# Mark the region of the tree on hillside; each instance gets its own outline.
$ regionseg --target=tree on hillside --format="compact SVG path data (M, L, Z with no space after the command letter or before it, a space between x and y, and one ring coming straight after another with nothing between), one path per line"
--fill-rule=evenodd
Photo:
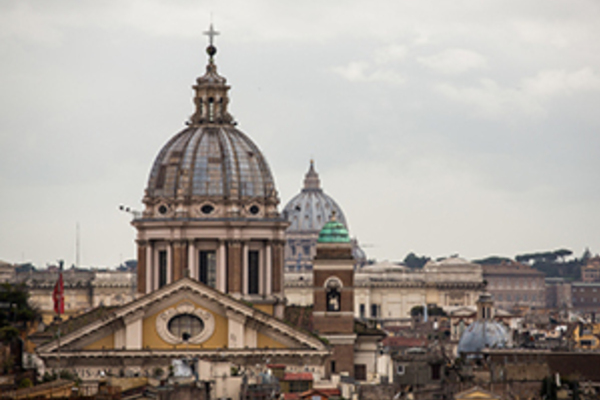
M405 258L403 262L406 266L413 269L421 269L430 259L430 258L426 256L418 257L414 252L410 252Z
M504 262L509 262L513 261L510 258L498 256L490 256L483 259L475 260L472 262L474 263L482 265L499 265L503 263Z
M446 312L442 308L437 306L438 305L428 305L427 308L428 316L447 316ZM414 316L423 315L424 313L424 307L420 305L411 308L411 316L416 317Z

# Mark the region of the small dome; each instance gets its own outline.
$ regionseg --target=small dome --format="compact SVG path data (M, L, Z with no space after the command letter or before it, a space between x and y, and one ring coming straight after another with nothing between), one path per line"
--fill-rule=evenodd
M324 225L319 234L318 243L350 243L350 238L347 230L343 224L335 219L335 213L331 220Z
M470 325L463 333L458 344L458 353L475 353L480 352L486 348L503 348L508 346L510 342L508 330L499 322L487 320L477 320Z
M337 220L347 227L347 223L341 208L331 197L324 193L320 185L320 181L317 173L314 167L314 162L311 160L309 171L305 174L304 186L300 193L291 199L284 208L284 214L290 223L287 232L310 231L319 232L335 211Z

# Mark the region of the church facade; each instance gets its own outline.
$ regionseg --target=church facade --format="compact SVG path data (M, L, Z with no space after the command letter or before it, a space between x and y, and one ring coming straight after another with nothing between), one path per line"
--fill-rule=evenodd
M218 74L214 58L216 47L211 43L207 50L209 59L205 74L198 78L193 88L195 110L186 128L172 137L161 149L152 167L143 201L145 208L132 222L137 231L138 265L138 293L148 294L172 282L188 276L232 296L255 304L268 313L281 316L283 311L283 254L284 238L287 222L277 210L279 200L272 174L265 158L256 144L246 135L238 129L228 109L229 100L227 80Z
M214 58L216 50L211 40L215 33L211 25L206 72L193 86L195 111L185 128L167 141L154 161L143 198L144 210L135 214L132 224L137 230L136 240L138 253L137 292L135 300L113 307L103 306L50 327L46 332L35 335L37 354L46 370L72 369L86 382L96 382L105 375L156 377L163 380L172 376L172 362L184 360L194 367L197 378L212 386L211 398L238 398L241 385L251 376L264 373L268 364L282 364L295 369L311 368L315 381L330 382L331 375L343 373L353 376L356 356L365 367L357 374L364 379L378 376L373 362L382 333L364 328L357 330L353 315L353 258L347 230L343 242L325 243L317 253L318 262L315 272L319 285L313 291L318 306L313 313L315 331L310 332L284 322L284 255L285 231L289 223L278 211L278 196L270 169L258 146L237 128L228 110L228 84L218 73Z

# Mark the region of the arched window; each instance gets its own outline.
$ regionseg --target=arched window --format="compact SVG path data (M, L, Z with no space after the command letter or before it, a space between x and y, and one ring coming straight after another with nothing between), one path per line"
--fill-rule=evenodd
M329 279L326 283L326 310L330 312L339 312L341 309L341 282L337 279Z

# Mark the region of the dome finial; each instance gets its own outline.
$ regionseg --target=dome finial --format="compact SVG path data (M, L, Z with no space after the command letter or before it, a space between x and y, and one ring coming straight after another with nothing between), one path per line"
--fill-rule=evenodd
M309 169L305 176L304 183L304 190L320 190L320 182L318 174L315 170L314 165L314 159L311 157Z
M216 54L217 50L215 46L214 45L214 37L220 34L219 32L214 30L213 24L212 21L209 27L209 30L204 32L203 34L207 35L209 38L209 45L206 50L208 55L209 55L209 60L212 64L213 60L213 56Z

